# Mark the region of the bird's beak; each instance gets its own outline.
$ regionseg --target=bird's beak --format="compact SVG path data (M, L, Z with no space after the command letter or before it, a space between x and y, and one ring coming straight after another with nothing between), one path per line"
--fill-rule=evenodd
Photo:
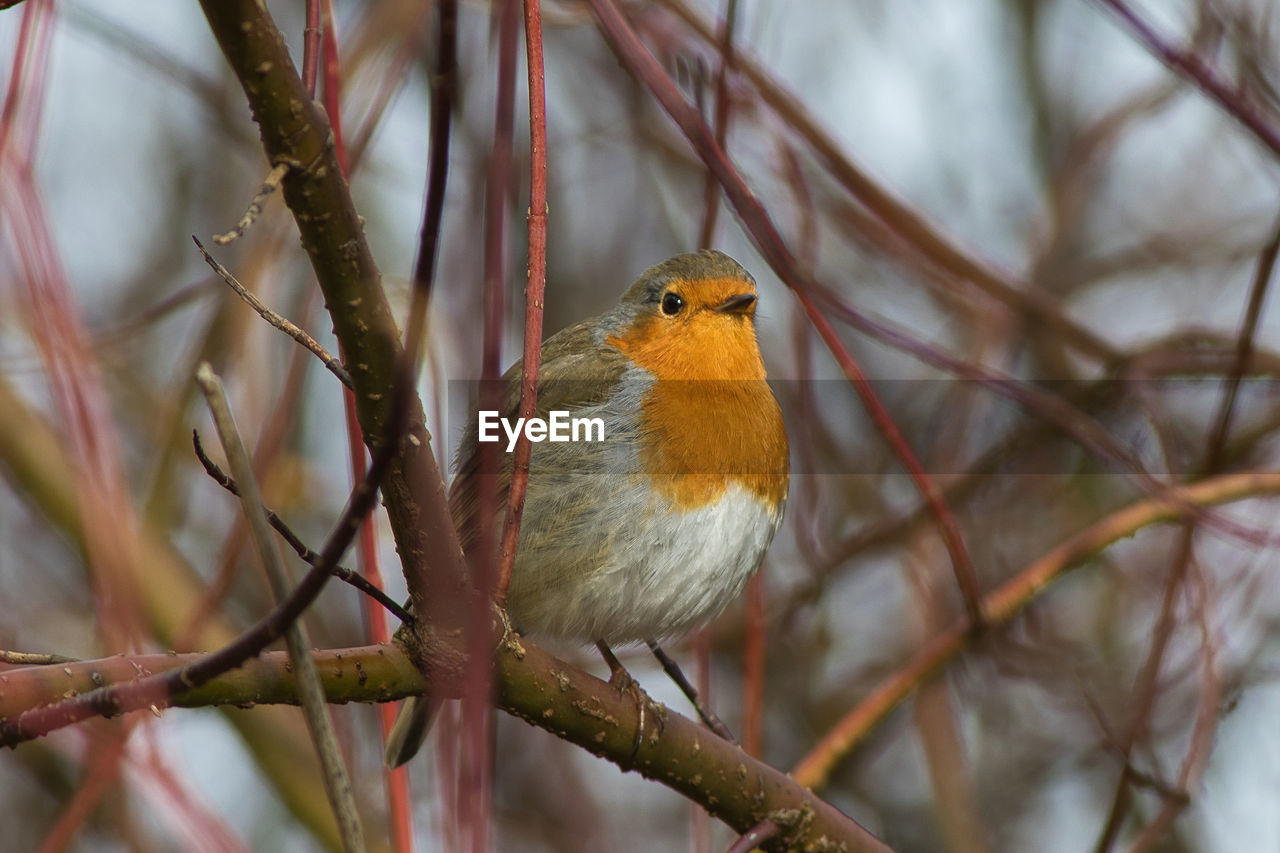
M728 297L712 309L719 313L745 314L750 312L757 298L755 293L742 293Z

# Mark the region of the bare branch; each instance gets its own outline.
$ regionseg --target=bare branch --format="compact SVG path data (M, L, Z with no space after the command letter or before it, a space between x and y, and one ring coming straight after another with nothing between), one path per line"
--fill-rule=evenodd
M262 211L268 198L277 191L291 167L288 162L281 162L274 166L250 202L245 212L233 230L213 237L214 244L221 246L227 245L244 235L252 226Z
M294 619L284 628L291 661L297 672L302 707L322 767L325 786L341 832L346 851L362 851L366 849L350 778L340 752L333 726L310 651L310 644L305 626L300 619ZM197 369L196 380L206 399L225 452L239 483L240 496L251 534L274 597L278 602L289 595L290 582L271 533L251 462L238 431L221 381L206 362Z
M339 359L335 357L306 332L286 318L266 306L257 296L250 292L222 265L208 252L200 241L193 235L193 239L206 262L221 279L247 304L258 314L271 325L287 334L300 344L319 358L326 368L348 388L354 390L351 378Z

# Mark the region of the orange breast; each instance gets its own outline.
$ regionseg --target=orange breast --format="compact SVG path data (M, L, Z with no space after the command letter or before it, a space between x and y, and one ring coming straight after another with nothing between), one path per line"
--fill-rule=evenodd
M698 508L721 498L730 484L737 483L773 508L779 506L787 495L789 466L787 441L780 410L767 384L751 320L744 316L701 313L674 327L657 317L630 330L625 337L615 336L607 341L627 354L634 363L650 371L658 379L643 401L641 462L654 477L653 486L680 508Z

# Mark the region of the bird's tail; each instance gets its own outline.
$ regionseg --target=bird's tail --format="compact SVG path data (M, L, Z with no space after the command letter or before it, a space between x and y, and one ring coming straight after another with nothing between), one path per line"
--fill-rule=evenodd
M430 730L441 703L425 696L409 697L403 704L388 736L384 756L384 760L387 766L393 769L407 762L417 753Z

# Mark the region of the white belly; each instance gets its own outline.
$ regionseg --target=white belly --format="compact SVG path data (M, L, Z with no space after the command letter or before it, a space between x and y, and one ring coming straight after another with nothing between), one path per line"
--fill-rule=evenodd
M565 525L565 515L556 516L555 528L562 534L554 539L538 534L540 525L551 520L534 518L528 538L523 532L507 603L516 627L528 633L615 644L680 635L719 614L741 591L758 566L781 520L782 509L770 510L753 493L733 484L718 502L688 511L672 513L665 501L646 488L624 488L580 525ZM647 522L657 514L666 519L662 524Z

